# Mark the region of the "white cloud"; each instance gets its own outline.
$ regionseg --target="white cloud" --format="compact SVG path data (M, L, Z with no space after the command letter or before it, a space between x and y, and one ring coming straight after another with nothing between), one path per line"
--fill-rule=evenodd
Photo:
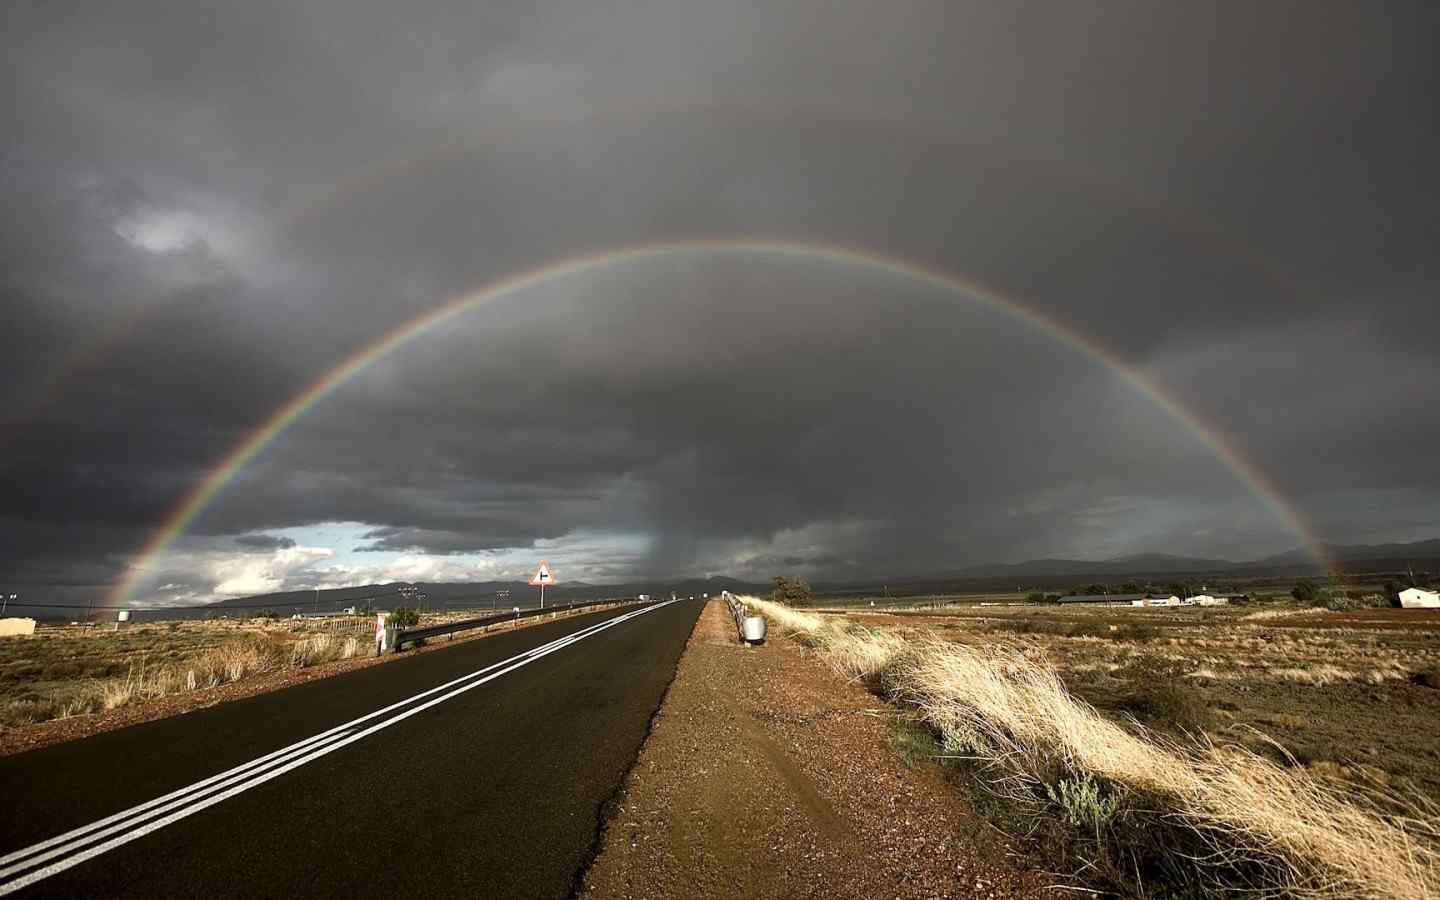
M199 232L198 223L188 215L176 213L143 214L121 223L116 229L117 233L131 244L151 253L162 254L178 251L193 245L203 243L204 239Z
M292 583L286 587L316 587L326 589L395 582L460 582L493 580L512 576L498 561L417 554L408 554L374 565L332 565L306 573L311 579L302 585Z
M217 580L212 590L215 595L226 597L244 596L283 590L294 575L304 571L319 561L334 556L334 551L328 548L296 546L271 551L267 554L234 554L212 561L211 576Z

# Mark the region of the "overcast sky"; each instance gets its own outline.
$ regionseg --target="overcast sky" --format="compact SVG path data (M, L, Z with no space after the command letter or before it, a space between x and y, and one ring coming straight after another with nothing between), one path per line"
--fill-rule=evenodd
M1431 3L861 3L710 0L660 3L58 2L12 2L0 34L0 283L4 374L0 386L0 585L56 602L102 596L177 502L280 405L352 352L425 311L498 278L585 253L646 242L712 238L775 239L858 248L980 282L1106 347L1220 430L1330 542L1413 540L1440 535L1440 208L1437 8ZM521 575L546 555L563 581L696 574L834 579L916 573L1041 556L1100 558L1149 551L1246 559L1295 548L1301 539L1194 435L1106 367L1054 337L956 293L856 263L793 254L699 252L638 261L510 293L406 344L335 391L249 465L146 574L142 600L179 600L391 579L469 580Z

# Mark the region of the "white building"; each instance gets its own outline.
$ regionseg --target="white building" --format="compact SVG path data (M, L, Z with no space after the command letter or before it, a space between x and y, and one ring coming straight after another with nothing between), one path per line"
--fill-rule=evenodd
M25 617L27 618L8 618L0 619L0 637L21 636L33 635L36 627L36 619Z
M1403 608L1440 608L1440 593L1416 588L1409 588L1399 592L1400 603Z

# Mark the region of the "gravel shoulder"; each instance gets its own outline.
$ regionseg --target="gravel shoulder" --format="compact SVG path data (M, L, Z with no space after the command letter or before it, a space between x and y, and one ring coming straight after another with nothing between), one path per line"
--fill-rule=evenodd
M584 878L582 895L595 898L732 897L1049 897L1049 877L1025 868L1001 837L973 812L931 765L908 769L886 743L892 711L857 684L847 683L790 641L775 640L760 648L741 647L722 603L711 600L700 617L661 710L605 826L599 854Z

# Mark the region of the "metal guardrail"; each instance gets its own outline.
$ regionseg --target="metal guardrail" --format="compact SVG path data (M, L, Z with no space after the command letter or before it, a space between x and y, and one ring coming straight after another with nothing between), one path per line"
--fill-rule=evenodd
M758 644L765 640L767 629L766 621L763 617L749 615L744 603L728 591L723 591L722 596L728 604L736 623L738 639L743 643Z
M490 616L422 627L396 630L393 648L398 653L406 642L412 643L419 640L545 615L619 603L652 604L658 601L643 601L628 598L619 600L613 599L591 601L519 611L512 611Z

